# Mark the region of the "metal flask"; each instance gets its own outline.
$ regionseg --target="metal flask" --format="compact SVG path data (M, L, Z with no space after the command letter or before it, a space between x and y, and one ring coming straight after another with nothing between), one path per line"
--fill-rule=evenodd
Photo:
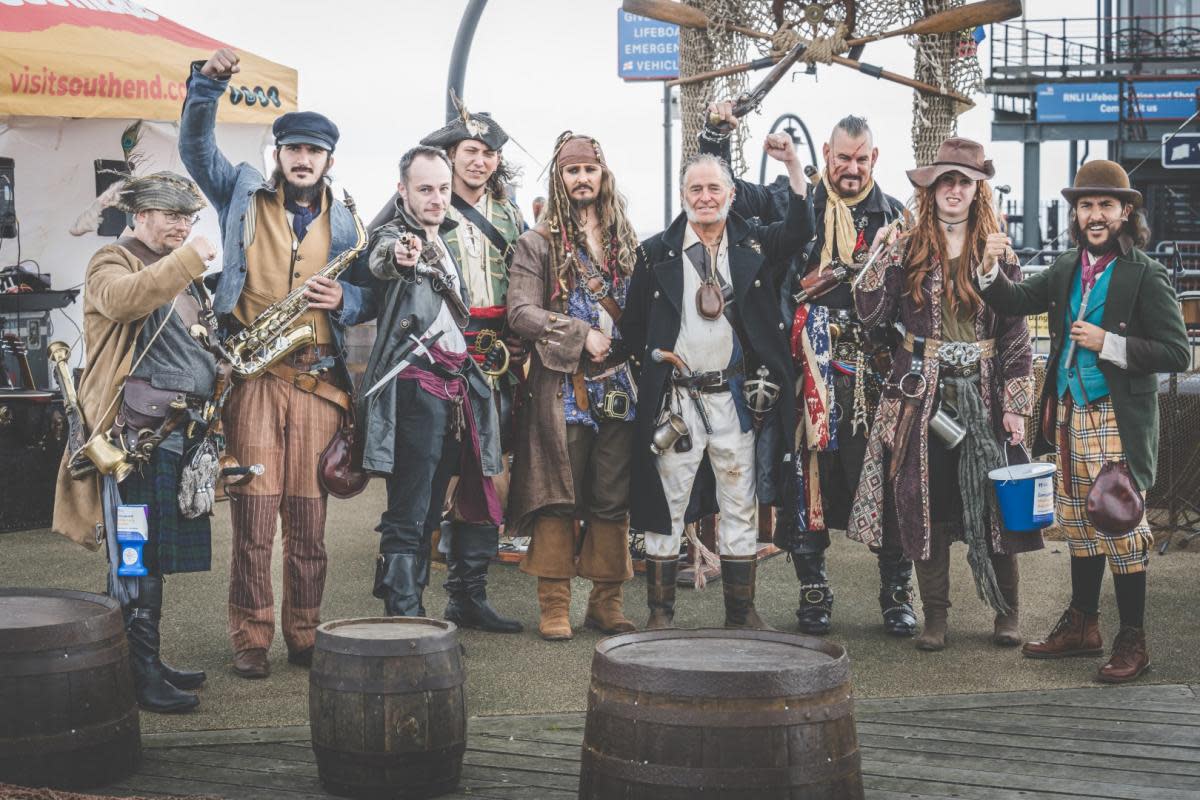
M671 449L680 438L689 434L688 426L680 415L672 413L657 427L652 437L651 450L654 455L659 456Z
M954 449L961 443L966 434L966 428L959 422L958 418L947 411L945 406L941 405L930 419L929 426L930 430L945 444L948 449Z

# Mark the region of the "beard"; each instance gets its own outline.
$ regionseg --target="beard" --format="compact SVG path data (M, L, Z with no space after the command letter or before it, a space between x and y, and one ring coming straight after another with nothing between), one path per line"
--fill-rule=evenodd
M1116 224L1115 230L1113 225L1106 225L1106 237L1100 244L1094 244L1088 235L1087 229L1081 227L1078 222L1075 222L1075 237L1080 246L1087 249L1091 253L1098 256L1103 256L1116 251L1120 248L1120 234L1124 223Z
M598 196L594 194L591 197L579 198L571 197L571 204L574 211L581 211L589 208L596 204Z
M727 218L730 211L733 200L733 194L731 193L723 204L718 212L716 222L724 222ZM685 202L684 205L686 215L689 222L698 223L698 215L692 207Z
M272 175L272 179L276 186L282 186L285 202L305 206L312 206L319 198L323 192L326 184L325 177L327 171L314 183L310 186L300 186L293 184L278 165Z

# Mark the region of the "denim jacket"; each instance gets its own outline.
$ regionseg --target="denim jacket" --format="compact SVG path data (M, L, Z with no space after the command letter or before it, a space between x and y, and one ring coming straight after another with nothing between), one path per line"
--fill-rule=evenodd
M228 81L207 77L200 72L200 62L193 62L180 123L179 150L183 164L217 212L222 235L223 268L218 277L213 298L213 308L225 321L236 306L245 282L246 260L243 231L246 215L258 192L275 192L275 187L258 169L246 162L234 166L217 147L215 125L219 100L226 90ZM346 269L339 279L343 292L342 309L328 313L338 352L337 362L343 379L350 380L345 368L345 327L362 322L364 305L370 305L370 290L350 282L351 269ZM330 208L331 241L330 258L353 247L357 237L352 215L343 203L334 198ZM356 260L366 266L369 252L365 249Z

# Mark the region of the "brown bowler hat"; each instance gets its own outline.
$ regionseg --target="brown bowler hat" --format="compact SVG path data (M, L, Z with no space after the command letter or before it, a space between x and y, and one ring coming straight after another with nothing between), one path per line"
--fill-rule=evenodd
M942 175L948 172L957 171L975 181L989 179L994 176L995 170L991 159L985 159L984 150L981 144L965 138L952 137L947 139L939 146L935 159L931 164L910 170L906 173L911 183L916 187L928 188Z
M1107 160L1093 160L1087 162L1077 170L1073 186L1062 189L1062 194L1072 205L1081 197L1091 195L1100 195L1116 197L1120 201L1138 206L1142 204L1142 196L1140 192L1132 188L1126 171L1120 164Z

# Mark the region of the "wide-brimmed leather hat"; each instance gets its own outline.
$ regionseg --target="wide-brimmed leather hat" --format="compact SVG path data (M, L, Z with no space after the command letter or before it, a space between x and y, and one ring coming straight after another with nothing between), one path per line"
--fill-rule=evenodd
M1127 172L1120 164L1107 160L1093 160L1087 162L1078 169L1073 186L1062 189L1062 194L1072 205L1082 196L1112 196L1122 201L1137 206L1142 203L1142 195L1138 190L1132 189Z
M907 171L908 178L914 186L926 188L931 186L945 173L956 171L975 181L990 179L996 174L992 161L985 158L983 146L975 141L959 137L947 138L939 147L935 159L932 163Z

